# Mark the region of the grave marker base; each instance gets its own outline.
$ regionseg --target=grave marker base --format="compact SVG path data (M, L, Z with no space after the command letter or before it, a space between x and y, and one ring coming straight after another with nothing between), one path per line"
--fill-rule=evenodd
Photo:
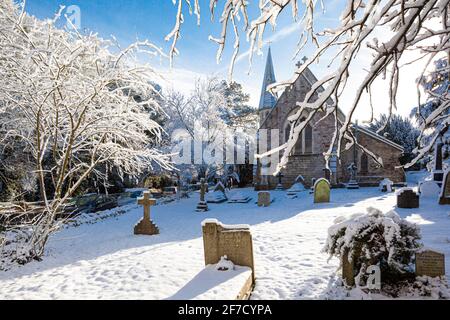
M137 235L154 235L159 234L159 229L157 225L151 220L145 220L144 218L140 218L142 219L135 225L134 230L134 234Z

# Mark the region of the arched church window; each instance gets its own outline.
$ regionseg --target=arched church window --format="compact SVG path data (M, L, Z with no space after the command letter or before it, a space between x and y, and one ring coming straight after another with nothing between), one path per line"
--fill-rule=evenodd
M302 132L299 136L297 141L295 145L294 151L296 155L303 154L303 134Z
M311 126L309 125L307 125L304 131L305 147L304 153L312 153L312 139L313 131Z
M363 153L361 157L361 165L360 163L361 169L361 173L368 173L368 159L369 161L367 154L365 153Z

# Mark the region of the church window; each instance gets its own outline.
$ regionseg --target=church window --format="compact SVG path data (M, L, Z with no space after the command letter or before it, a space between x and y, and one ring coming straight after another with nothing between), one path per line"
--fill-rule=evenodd
M369 161L367 154L365 153L363 153L361 157L361 166L360 164L361 168L361 173L368 173L368 159Z
M312 153L312 127L309 125L307 125L304 131L304 136L305 144L304 153Z
M294 147L293 152L294 155L311 154L312 152L312 136L313 134L311 125L307 125L300 135ZM290 137L291 124L287 124L285 128L285 134L284 138L287 143Z

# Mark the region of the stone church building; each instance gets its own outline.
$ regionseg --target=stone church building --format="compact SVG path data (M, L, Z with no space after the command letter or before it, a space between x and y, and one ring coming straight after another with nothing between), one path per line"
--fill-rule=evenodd
M318 113L302 132L301 136L289 158L288 165L281 171L281 182L284 188L290 188L299 176L303 177L306 185L310 186L313 180L323 177L329 178L332 185L343 185L350 180L351 174L349 166L356 162L356 179L361 186L375 186L384 178L388 178L395 182L405 182L405 175L403 170L400 166L400 158L404 149L399 145L365 128L355 125L351 126L359 144L382 158L383 166L380 165L360 148L353 148L347 151L343 151L339 163L336 158L332 158L330 162L331 176L325 169L325 162L323 154L329 149L334 131L334 118L333 114L318 122L326 114ZM290 127L288 117L298 111L297 101L303 101L305 96L317 79L308 68L299 76L292 87L285 90L278 98L266 91L267 86L276 81L271 52L269 47L260 101L259 112L260 129L268 129L268 136L271 129L279 129L280 146L288 140ZM256 168L254 183L257 189L276 188L280 178L272 175L261 175L261 161ZM340 116L344 118L342 112Z

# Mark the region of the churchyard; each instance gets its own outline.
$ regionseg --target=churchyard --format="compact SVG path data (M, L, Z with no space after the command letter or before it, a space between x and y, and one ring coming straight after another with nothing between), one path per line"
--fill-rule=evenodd
M85 1L66 7L63 0L0 0L0 299L47 299L288 300L450 299L450 52L450 0L336 1L184 1Z
M387 193L377 188L361 188L356 190L340 189L331 189L330 202L314 203L314 195L307 191L299 192L297 198L292 199L287 196L288 191L269 191L271 198L276 200L268 206L257 206L258 193L251 188L227 190L229 194L237 193L254 199L247 203L230 203L208 204L209 212L196 212L200 194L195 192L188 198L166 204L151 205L151 219L158 225L160 233L156 235L134 235L133 228L143 215L143 207L133 203L101 213L107 215L119 210L123 212L92 224L84 223L78 226L68 226L52 236L42 261L37 261L0 273L1 299L213 299L233 299L247 281L249 274L238 264L249 265L254 272L255 283L250 299L385 299L392 298L358 287L347 289L342 285L342 278L338 258L331 258L323 251L327 238L328 230L340 216L347 218L357 213L364 213L368 207L374 207L384 212L394 210L402 218L419 226L425 247L444 255L429 253L432 257L424 262L423 255L417 260L419 273L427 273L436 277L436 258L442 267L445 255L445 280L450 280L450 222L448 205L438 205L439 197L421 197L419 209L397 209L397 196L395 192ZM225 271L205 269L205 265L218 263L223 252L216 251L215 256L205 256L205 246L211 246L211 241L203 239L202 227L214 222L220 222L251 233L254 265L247 262L236 256L228 256L238 262L234 271L240 276L231 276ZM428 297L421 297L418 289L407 294L401 298L439 298L431 293L445 292L439 285L429 286L435 292L430 292ZM223 282L227 284L218 291ZM138 203L145 204L143 199ZM246 252L245 257L251 259Z

